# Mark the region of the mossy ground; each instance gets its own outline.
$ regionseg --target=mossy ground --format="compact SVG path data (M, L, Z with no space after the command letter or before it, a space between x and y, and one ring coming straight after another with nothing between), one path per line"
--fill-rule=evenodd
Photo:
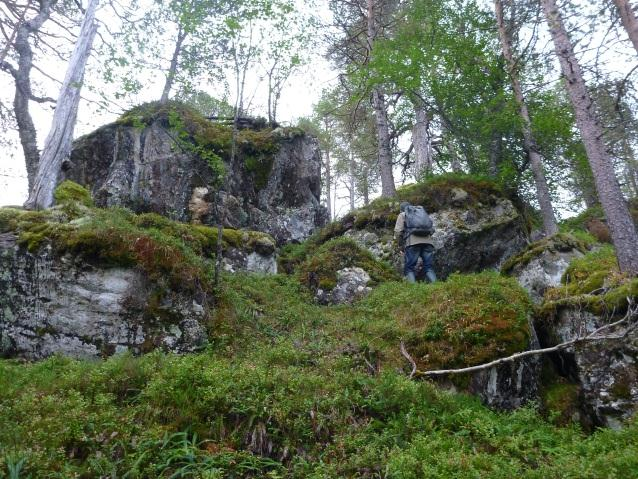
M402 340L421 370L477 364L524 349L529 341L528 317L533 311L528 297L513 279L491 272L451 276L445 283L411 284L391 280L380 266L372 294L354 305L325 307L315 304L307 286L299 281L304 272L316 271L329 279L340 264L327 264L334 254L355 263L371 260L349 241L315 237L311 242L287 248L286 263L292 274L266 277L246 274L224 275L211 312L210 343L207 351L181 356L156 351L136 358L126 354L91 363L55 357L32 364L0 359L0 475L13 473L19 477L236 478L537 478L638 478L638 421L629 421L622 431L601 430L587 436L575 423L559 428L560 419L531 405L512 413L496 413L482 406L477 398L442 391L428 382L407 380L408 365L398 349ZM152 275L168 277L183 286L208 281L217 232L207 227L179 224L153 214L137 215L122 209L102 210L82 206L77 214L64 206L40 213L0 208L0 232L14 232L25 247L36 249L48 243L61 252L71 252L105 264L136 264ZM565 287L586 273L603 270L613 277L613 265L607 250L591 254L571 266ZM573 391L549 384L545 404L560 414ZM227 246L262 242L262 236L225 230L224 241ZM634 283L620 281L615 293Z
M458 316L439 333L447 337L460 320L461 311L483 327L519 296L510 281L492 274L456 278L455 294L469 285L479 283L469 294L495 299L502 307L474 309L465 304L466 295L455 304L455 295L442 292L444 287L388 283L355 308L316 306L293 277L237 275L225 277L210 348L205 352L183 356L155 352L136 358L125 354L100 362L77 361L55 357L34 364L0 361L0 472L21 464L21 477L238 478L404 478L528 478L563 477L567 478L638 477L638 423L632 421L621 431L600 431L588 436L575 426L555 427L530 407L511 413L495 413L483 407L475 397L443 392L429 383L409 381L391 357L398 348L397 340L414 324L425 334L436 320L435 314ZM501 316L521 323L528 306L521 304ZM422 294L428 299L418 300L413 313L406 311L406 298L417 298ZM512 342L511 347L525 339L524 333Z

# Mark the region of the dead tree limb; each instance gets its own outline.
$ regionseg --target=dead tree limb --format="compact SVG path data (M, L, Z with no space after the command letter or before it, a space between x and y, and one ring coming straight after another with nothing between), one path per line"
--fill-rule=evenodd
M540 355L559 351L585 343L599 341L623 339L631 332L638 328L638 321L631 322L638 316L638 308L633 306L633 302L631 298L627 298L629 305L626 315L621 319L612 323L603 325L587 335L578 337L551 347L531 350L520 352L507 357L497 359L490 362L465 368L422 371L418 370L415 362L405 347L402 340L400 346L401 353L411 365L412 369L409 378L428 377L433 377L469 373L484 370L502 364L519 360L526 357ZM622 325L627 325L627 327L622 333L614 334L606 334L609 330Z

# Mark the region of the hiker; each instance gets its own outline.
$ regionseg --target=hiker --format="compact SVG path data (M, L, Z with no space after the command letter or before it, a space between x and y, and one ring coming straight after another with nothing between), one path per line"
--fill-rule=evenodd
M436 276L433 268L434 246L434 242L431 236L434 232L434 228L430 218L422 206L413 206L407 202L400 203L400 213L395 224L394 237L404 248L404 275L406 280L412 283L416 281L416 273L415 271L419 256L422 260L426 278L432 283L436 281Z

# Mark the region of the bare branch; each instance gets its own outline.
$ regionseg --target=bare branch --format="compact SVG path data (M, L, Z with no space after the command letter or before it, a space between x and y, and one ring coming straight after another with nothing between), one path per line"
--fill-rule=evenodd
M456 369L448 369L424 371L419 371L414 360L407 351L403 342L400 345L401 354L407 359L411 366L412 370L409 377L431 377L469 373L488 369L498 365L515 361L530 356L534 356L563 350L571 347L590 342L623 339L631 332L638 328L638 322L632 322L632 320L638 317L638 308L635 307L631 298L627 298L629 305L627 312L623 318L615 322L603 325L592 332L584 336L579 336L573 339L551 347L531 350L520 352L507 357L497 359L490 362L474 366ZM613 334L608 332L621 325L628 327L621 333Z

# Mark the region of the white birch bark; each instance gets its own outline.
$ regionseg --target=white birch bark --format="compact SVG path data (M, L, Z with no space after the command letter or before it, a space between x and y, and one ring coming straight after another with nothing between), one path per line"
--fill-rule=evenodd
M561 67L568 93L575 112L576 120L593 174L598 196L607 220L621 271L634 276L638 275L638 233L623 196L610 158L604 146L602 139L603 135L601 126L595 116L595 109L581 70L555 0L541 0L543 8Z
M502 0L495 0L495 10L498 29L503 55L507 63L507 67L522 123L523 141L525 149L530 161L530 165L534 178L538 201L540 206L544 232L549 236L557 233L558 229L543 166L543 162L538 150L532 131L530 116L518 75L516 62L512 52L510 36L504 20Z
M62 162L70 154L71 146L86 63L89 56L97 29L95 21L95 13L99 0L90 0L82 23L81 30L75 45L60 92L56 106L51 127L43 148L33 186L24 207L31 208L46 208L51 206L53 202L53 194L58 178Z

